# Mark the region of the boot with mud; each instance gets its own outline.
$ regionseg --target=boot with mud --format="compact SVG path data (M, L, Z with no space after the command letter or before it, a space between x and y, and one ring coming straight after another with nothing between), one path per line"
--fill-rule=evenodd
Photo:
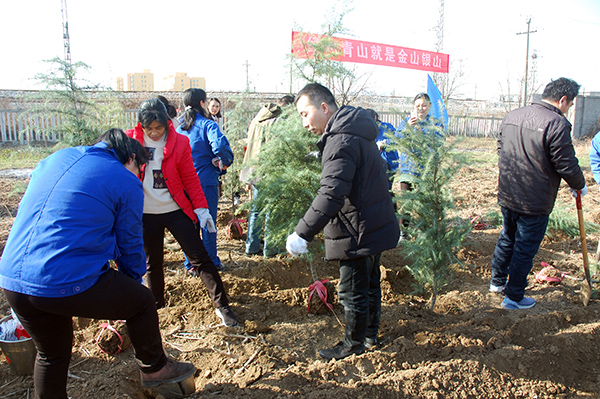
M196 369L192 363L177 361L169 357L165 366L156 372L148 373L140 372L141 376L141 383L143 387L150 388L156 387L163 384L173 384L184 380L193 375Z

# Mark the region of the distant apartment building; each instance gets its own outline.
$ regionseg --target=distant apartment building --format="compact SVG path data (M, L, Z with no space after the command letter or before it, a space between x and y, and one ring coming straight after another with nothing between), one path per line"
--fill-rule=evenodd
M124 79L121 77L117 77L116 80L116 91L124 91Z
M205 89L205 78L197 77L188 77L186 73L179 72L166 78L165 77L166 90L171 91L183 91L190 88L196 88Z
M150 72L150 70L145 69L143 73L127 73L127 91L154 91L154 74Z

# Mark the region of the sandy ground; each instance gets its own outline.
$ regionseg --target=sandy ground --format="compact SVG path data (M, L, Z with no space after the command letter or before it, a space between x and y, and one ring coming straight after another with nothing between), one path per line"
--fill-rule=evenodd
M579 294L580 282L566 277L558 286L535 282L535 275L544 260L577 279L582 277L581 240L550 230L535 260L527 295L536 299L537 305L528 311L511 311L500 308L502 296L489 293L489 263L501 228L491 225L471 232L459 256L464 263L453 268L453 281L444 287L433 312L427 309L429 295L414 294L413 280L404 267L411 260L402 258L399 249L387 251L382 256L383 313L380 333L381 345L377 350L338 361L326 362L318 358L317 350L335 345L342 336L343 310L337 301L333 311L315 315L307 311L308 286L313 282L309 265L304 261L285 257L265 260L257 257L245 258L243 240L227 238L227 224L232 218L228 199L223 199L219 218L219 251L226 268L222 275L236 313L243 325L238 328L221 327L201 281L183 274L183 255L176 245L165 245L168 306L159 311L165 350L176 358L193 362L197 368L193 398L436 398L600 398L600 303L595 296L587 307L582 306ZM74 319L75 337L68 389L71 398L162 398L160 392L141 389L131 348L117 355L104 354L96 343L102 320ZM466 219L496 211L496 189L497 169L494 164L478 163L464 168L452 186L462 199L458 201L460 215ZM0 178L0 250L4 245L20 196L10 194L22 180L15 178ZM33 392L32 376L18 377L12 374L4 359L0 355L0 398L28 398ZM595 186L584 199L585 220L597 221L600 196ZM339 279L337 263L316 260L315 265L319 278L328 278L335 284ZM556 205L574 210L574 200L563 186ZM472 149L484 157L493 154L494 143L478 141ZM590 258L594 257L598 240L597 232L587 235ZM590 142L579 142L576 149L581 160L587 156ZM0 301L0 316L9 312L3 297ZM589 185L594 187L589 167L584 172Z

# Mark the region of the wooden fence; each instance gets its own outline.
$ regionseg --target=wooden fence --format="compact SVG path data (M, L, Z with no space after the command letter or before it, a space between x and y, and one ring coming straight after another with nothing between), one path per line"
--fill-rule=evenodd
M449 126L448 133L454 136L497 138L499 132L502 119L497 117L451 116L449 122Z
M502 118L497 117L463 116L454 115L449 117L449 123L448 134L455 136L477 137L482 138L484 137L497 138ZM379 116L380 120L390 123L397 128L400 125L401 121L408 117L408 114L405 115L396 113L380 113Z
M61 119L60 116L43 116L39 114L12 110L0 110L0 144L8 143L29 144L35 142L58 142L63 138L61 133L52 128L60 124ZM125 113L126 127L133 127L137 122L137 110L127 110Z
M60 124L60 117L49 117L12 110L0 110L0 144L9 143L29 144L35 142L56 142L62 139L62 135L51 128ZM492 117L462 116L450 116L448 134L457 136L476 137L497 137L502 118ZM380 113L380 119L397 127L406 115L395 113ZM137 122L137 110L126 110L126 127L133 127Z

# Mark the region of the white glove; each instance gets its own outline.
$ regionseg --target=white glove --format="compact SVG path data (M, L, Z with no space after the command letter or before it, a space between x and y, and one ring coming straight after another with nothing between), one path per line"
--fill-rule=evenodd
M286 244L286 248L289 253L293 256L297 256L308 252L307 247L308 244L306 240L299 236L295 232L287 237Z
M221 171L223 171L225 167L222 161L219 157L216 157L212 159L211 163Z
M197 215L201 228L206 228L211 233L217 233L216 227L214 221L211 216L208 208L198 208L193 211Z
M581 197L585 196L587 194L588 190L587 185L585 185L581 190L580 188L581 196ZM573 198L577 198L577 190L572 188L570 188L570 190L572 194Z
M376 142L377 146L380 151L385 147L386 143L384 140L381 140Z

